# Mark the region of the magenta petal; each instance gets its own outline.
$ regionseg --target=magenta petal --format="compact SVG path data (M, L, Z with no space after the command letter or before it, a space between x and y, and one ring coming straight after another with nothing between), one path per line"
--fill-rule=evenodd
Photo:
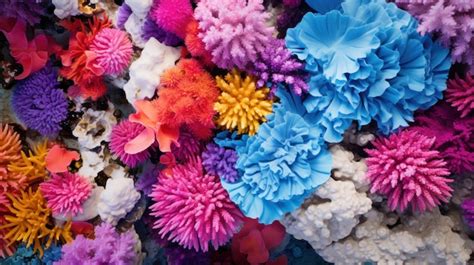
M140 134L126 144L125 145L124 149L126 153L131 154L136 154L145 150L152 145L155 141L155 133L153 129L149 128L145 128Z

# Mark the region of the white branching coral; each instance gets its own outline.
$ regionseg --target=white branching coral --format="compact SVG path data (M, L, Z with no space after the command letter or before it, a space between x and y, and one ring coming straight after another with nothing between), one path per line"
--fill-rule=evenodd
M298 239L303 239L309 242L315 250L322 249L335 242L348 236L356 225L359 224L359 217L367 212L371 209L372 203L365 193L367 189L367 183L364 178L366 167L364 161L354 161L354 157L352 153L344 150L341 146L335 146L330 149L333 156L333 176L324 184L318 188L311 198L306 200L303 206L285 217L283 221L288 233L292 234Z
M92 109L87 109L79 122L73 131L73 135L77 137L79 145L86 148L91 149L100 146L101 142L104 141L108 142L112 131L113 126L118 122L113 114L114 112L113 104L109 104L109 109L106 111L96 111Z
M436 208L433 212L428 212L418 216L402 216L397 226L397 218L387 217L383 213L373 210L364 215L368 220L357 226L353 235L341 241L331 245L317 252L326 260L338 264L360 264L366 262L372 262L379 265L390 264L443 264L456 265L467 264L471 252L468 239L464 239L458 234L452 231L454 225L452 220L447 216L442 216Z
M98 205L98 211L101 219L113 225L116 225L120 219L126 216L126 214L132 210L136 203L140 198L140 193L134 189L134 184L133 179L121 177L116 178L111 178L107 180L106 186L105 190L101 193Z
M169 68L173 67L180 56L180 52L177 48L169 47L161 43L154 38L150 38L147 42L140 57L132 63L129 70L130 80L125 84L123 88L126 94L127 100L133 105L135 101L147 98L152 98L160 82L160 77L163 72Z

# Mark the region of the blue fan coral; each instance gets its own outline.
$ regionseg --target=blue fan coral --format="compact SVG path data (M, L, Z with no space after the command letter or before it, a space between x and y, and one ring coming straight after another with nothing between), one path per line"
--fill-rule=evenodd
M268 224L280 218L285 214L298 208L302 203L305 197L315 190L314 189L329 179L332 163L332 159L321 137L322 131L319 127L314 125L318 119L317 115L307 113L298 97L283 90L278 90L276 95L280 98L281 102L274 105L274 113L269 116L268 122L262 125L255 136L247 139L245 146L237 146L237 152L239 156L237 163L237 169L242 173L242 177L234 183L222 182L223 187L228 191L231 198L240 208L245 215L252 218L258 218L261 223Z
M296 27L288 30L286 41L287 47L302 60L306 60L306 70L311 73L309 95L303 103L308 112L317 113L322 116L320 123L324 129L324 139L329 142L340 142L343 133L353 121L358 121L359 126L366 125L375 119L381 132L388 133L413 121L413 112L419 109L427 109L442 98L442 91L446 89L446 81L451 63L448 50L433 42L429 36L421 36L417 31L417 22L411 15L392 4L387 3L383 0L348 0L341 4L341 10L333 10L323 15L308 13Z
M57 80L57 70L47 64L44 68L33 74L26 79L19 82L13 93L12 102L13 109L21 121L28 127L37 131L45 136L51 136L59 132L61 128L60 123L66 119L68 112L68 102L65 93L57 88L59 84Z

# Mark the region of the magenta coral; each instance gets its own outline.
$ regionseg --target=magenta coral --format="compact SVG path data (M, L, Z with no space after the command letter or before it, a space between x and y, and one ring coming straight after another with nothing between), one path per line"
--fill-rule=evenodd
M95 56L98 65L103 68L104 72L107 74L116 75L122 73L131 61L132 55L132 45L125 32L117 29L103 28L95 37L89 49L94 53L89 56Z
M69 172L58 174L52 174L52 177L48 180L40 184L40 190L47 202L48 207L51 208L54 214L62 214L75 216L77 214L83 211L82 205L91 194L92 186L90 182L85 178Z
M466 199L468 200L464 200L461 206L463 210L464 214L464 218L466 221L466 222L470 227L470 228L474 230L474 199Z
M150 196L155 203L150 208L153 216L157 217L153 227L158 230L159 236L178 243L188 249L193 248L197 251L207 252L210 244L216 249L228 241L241 225L243 216L238 208L230 199L227 192L222 187L218 177L203 174L200 160L183 165L178 165L174 167L169 175L163 174L159 176L158 184L154 185L153 190Z
M139 164L143 162L149 158L150 154L148 149L142 151L135 154L130 154L125 151L125 145L144 131L145 127L141 124L132 122L128 120L124 120L114 127L111 134L111 140L109 146L112 153L118 156L123 163L131 167L134 167Z
M445 177L450 174L446 167L446 162L440 157L439 152L433 149L435 138L425 136L415 131L405 130L391 135L387 138L378 138L373 142L374 148L366 150L370 157L366 160L368 168L367 176L371 183L371 192L379 193L388 197L388 205L391 210L397 209L404 211L409 204L413 210L422 212L426 210L431 209L443 202L447 202L452 193L452 189L448 184L454 180Z
M448 87L446 94L446 100L461 113L461 117L466 117L474 108L474 78L468 75L467 75L465 79L462 79L458 77L454 79L449 80Z
M190 161L194 157L199 156L203 148L203 146L198 139L195 138L192 134L185 130L181 130L178 140L178 143L173 143L172 148L171 146L171 151L175 158L180 162L186 162Z
M247 64L257 61L257 53L263 51L265 45L271 38L273 29L266 25L266 21L271 14L264 12L264 7L261 0L200 0L195 11L195 17L198 21L201 32L199 35L202 39L207 50L211 52L215 64L222 68L231 69L236 66L241 69L246 69Z
M149 13L150 18L159 26L166 31L167 31L176 35L182 39L184 39L185 35L186 27L193 14L193 11L190 0L155 0L151 9Z

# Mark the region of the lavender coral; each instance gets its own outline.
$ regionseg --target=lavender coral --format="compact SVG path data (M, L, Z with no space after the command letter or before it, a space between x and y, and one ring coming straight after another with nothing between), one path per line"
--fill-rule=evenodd
M59 132L61 128L60 123L67 118L68 104L65 93L57 88L59 84L57 80L58 76L56 70L48 65L30 76L26 79L19 82L13 94L12 102L13 108L18 117L28 127L37 131L46 136L50 136Z
M202 154L202 163L204 168L208 174L219 177L223 179L227 182L232 183L238 180L239 176L236 167L236 162L238 158L236 151L231 149L226 149L217 145L213 143L210 143L206 146L206 150Z
M54 264L58 265L81 264L99 264L122 265L130 265L134 264L135 256L134 247L136 242L135 237L131 230L121 234L115 231L114 227L106 223L103 223L95 228L95 239L90 239L86 238L82 235L78 235L73 242L67 244L62 247L62 255L61 260Z
M130 154L125 151L125 146L129 141L137 136L144 130L144 126L138 123L133 123L128 120L124 120L117 125L112 129L110 145L109 146L112 153L118 156L123 163L131 167L134 167L148 159L150 157L150 153L148 149L142 151L135 154Z
M470 226L470 228L474 230L474 199L468 199L464 201L463 202L461 206L464 212L464 218L469 226Z
M186 130L181 130L177 143L173 143L171 147L171 152L179 162L187 162L194 157L199 156L203 148L203 146L198 139L197 139L190 133Z
M284 40L276 39L272 39L266 46L262 52L258 54L257 59L250 71L254 76L258 77L257 86L261 88L266 86L270 88L274 91L277 87L279 83L285 84L289 87L298 95L308 91L308 85L306 82L307 75L304 71L304 65L295 58L292 58L292 53L287 49L286 49Z
M450 174L446 167L446 162L440 157L439 152L433 149L435 138L428 137L421 134L416 131L405 130L391 135L387 138L380 138L373 141L374 149L366 149L369 156L366 161L368 168L367 177L371 183L371 191L388 196L388 205L391 210L398 209L404 211L409 205L413 210L422 212L434 208L442 202L447 202L451 196L453 189L447 185L454 180L445 177Z
M446 100L461 113L461 118L465 117L474 110L474 77L467 75L465 79L462 79L458 77L454 79L449 80L448 87L446 94Z
M465 63L470 66L470 72L474 74L474 37L473 33L474 29L474 2L469 0L422 0L394 0L398 5L407 10L421 22L417 30L423 34L430 33L439 36L440 41L447 47L450 47L452 51L451 54L453 61L458 62Z
M241 225L243 216L237 207L232 202L216 176L204 175L201 163L199 160L173 167L169 176L162 173L150 196L155 203L150 207L153 216L158 218L155 222L153 228L157 229L160 236L169 240L175 242L188 249L193 248L197 251L207 252L210 244L216 249L226 243Z
M271 37L273 29L266 25L266 21L269 17L269 13L264 12L264 7L261 0L201 0L198 4L194 16L198 21L201 32L199 35L205 44L205 48L211 52L214 64L222 68L231 69L236 66L241 69L246 69L248 63L256 62L258 52L262 52L269 41Z

